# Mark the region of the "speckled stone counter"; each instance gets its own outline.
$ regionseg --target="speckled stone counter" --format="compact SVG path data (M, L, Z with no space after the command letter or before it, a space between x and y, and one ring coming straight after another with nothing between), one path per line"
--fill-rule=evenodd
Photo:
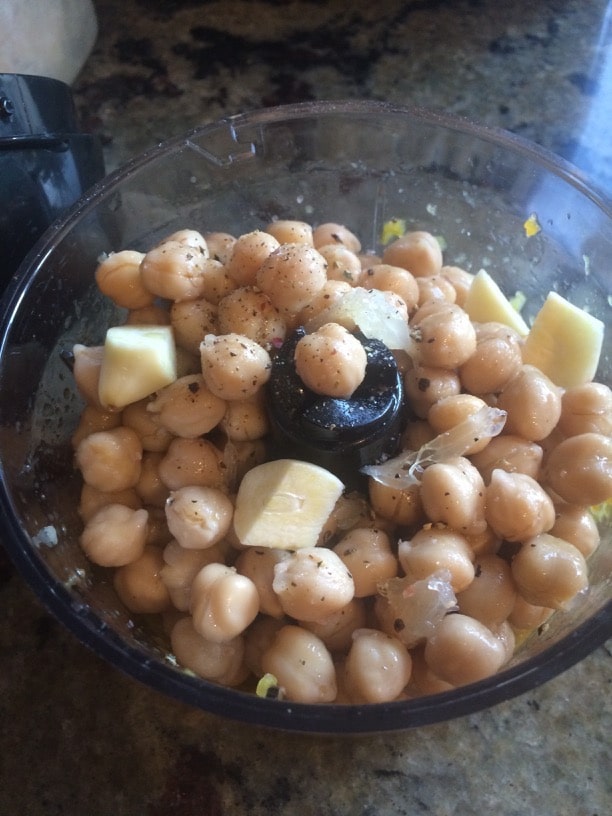
M99 660L49 617L0 551L0 816L275 816L398 816L497 813L503 816L602 816L612 812L612 647L600 647L586 660L540 688L494 708L447 723L398 734L352 738L294 736L236 724L166 699ZM612 7L605 1L402 0L205 2L170 0L97 0L100 34L94 51L74 85L75 97L83 128L102 135L108 171L161 140L218 117L268 105L312 99L373 98L446 110L500 126L532 139L574 161L612 195Z

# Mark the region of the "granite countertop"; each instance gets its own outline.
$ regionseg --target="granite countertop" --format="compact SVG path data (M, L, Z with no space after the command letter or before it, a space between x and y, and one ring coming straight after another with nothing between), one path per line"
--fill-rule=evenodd
M478 714L404 733L352 738L298 736L237 724L165 698L98 659L46 613L4 556L0 555L0 814L14 816L226 816L230 814L305 816L394 816L472 814L489 811L505 816L604 816L612 811L612 760L611 645L601 647L583 662L534 691ZM605 0L517 0L508 3L497 0L338 0L226 2L177 0L96 0L100 29L97 45L75 83L74 93L83 128L102 136L108 171L162 140L219 117L268 105L314 99L375 98L449 111L504 127L572 159L612 196L612 6Z

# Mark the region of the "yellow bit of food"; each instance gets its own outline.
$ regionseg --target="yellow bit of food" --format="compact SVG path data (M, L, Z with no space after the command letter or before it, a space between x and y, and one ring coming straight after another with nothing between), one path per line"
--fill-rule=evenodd
M448 244L446 238L442 235L437 235L435 236L434 236L440 247L440 248L443 252L448 248Z
M177 377L176 353L172 330L169 326L138 325L127 325L109 328L106 335L98 389L99 398L102 405L108 408L120 409L129 404L144 398L161 388L175 381Z
M498 285L485 270L481 269L475 276L466 296L464 308L471 320L478 323L497 322L509 326L522 336L528 336L529 328L523 318L503 293Z
M610 525L612 522L612 498L611 498L603 502L590 508L593 516L596 522Z
M517 291L514 296L509 299L510 303L515 310L520 313L525 305L527 299L525 294L521 291Z
M236 499L234 518L234 530L242 545L290 550L316 546L321 531L344 489L344 485L334 474L319 466L299 460L282 459L268 462L253 468L247 472L240 485Z
M538 221L536 213L531 213L524 223L523 226L525 233L526 237L532 237L536 235L541 231L541 227Z
M404 235L406 231L406 223L404 219L396 218L392 218L384 223L383 226L381 236L381 242L383 246L388 245L391 241Z
M278 684L277 678L272 673L265 673L259 680L256 687L256 695L260 697L278 699L280 695L281 690Z
M605 327L603 322L584 310L574 305L555 292L550 292L535 319L523 346L523 362L537 367L557 385L564 388L568 388L590 382L596 374L602 347Z

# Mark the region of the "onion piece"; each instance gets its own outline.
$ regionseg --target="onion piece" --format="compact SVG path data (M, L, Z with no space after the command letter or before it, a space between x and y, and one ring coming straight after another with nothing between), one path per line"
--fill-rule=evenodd
M410 648L431 636L436 627L449 611L457 609L456 597L451 585L451 576L449 570L443 569L413 583L406 577L397 577L389 579L378 587L379 594L385 598L396 621L396 637Z
M428 441L416 451L407 450L381 464L365 466L360 471L386 486L401 489L406 489L418 483L425 468L434 463L440 463L452 458L461 456L476 442L483 437L495 437L502 431L506 420L507 413L499 409L485 406L449 430Z
M407 321L398 309L394 307L385 294L380 290L355 287L307 323L305 329L307 333L312 333L327 323L338 323L351 332L357 327L367 338L380 340L391 350L404 350L410 354L414 349L414 344Z

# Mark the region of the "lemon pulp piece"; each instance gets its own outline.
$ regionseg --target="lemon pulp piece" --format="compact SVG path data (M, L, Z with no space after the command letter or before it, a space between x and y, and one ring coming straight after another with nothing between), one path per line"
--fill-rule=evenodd
M388 220L383 224L381 238L381 243L386 246L392 240L400 237L404 235L406 231L406 223L404 219L397 218L393 218Z
M590 382L596 374L600 356L605 328L603 322L584 310L574 305L555 292L550 292L535 319L523 347L523 359L524 363L536 366L558 386L566 388Z
M541 231L541 227L538 221L536 213L531 213L524 223L523 226L525 233L526 237L532 237L536 235Z

